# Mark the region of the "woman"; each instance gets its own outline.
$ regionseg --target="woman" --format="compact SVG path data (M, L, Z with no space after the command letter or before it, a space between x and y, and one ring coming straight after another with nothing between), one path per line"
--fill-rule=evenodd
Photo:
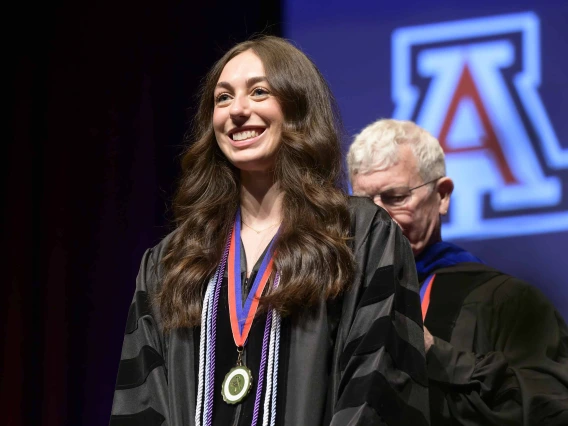
M217 425L428 424L428 405L422 327L415 269L409 245L387 214L367 199L348 198L341 188L341 150L333 97L323 77L308 58L288 42L276 37L262 37L239 44L226 53L210 70L203 87L191 145L182 159L183 176L174 203L176 230L144 255L128 320L110 425Z

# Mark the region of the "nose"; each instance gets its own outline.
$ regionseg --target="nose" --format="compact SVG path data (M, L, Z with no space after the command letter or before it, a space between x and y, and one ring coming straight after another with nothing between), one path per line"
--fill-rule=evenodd
M231 105L230 110L230 115L232 120L236 122L246 120L250 115L250 101L246 95L240 95L235 97Z
M387 212L396 223L400 226L395 217L395 216L391 210L392 207L386 205L381 201L381 197L379 196L375 196L377 197L373 197L373 202L380 207L381 207L387 211Z
M386 208L384 204L383 204L380 196L377 196L373 197L373 202L377 205L385 209L386 211Z

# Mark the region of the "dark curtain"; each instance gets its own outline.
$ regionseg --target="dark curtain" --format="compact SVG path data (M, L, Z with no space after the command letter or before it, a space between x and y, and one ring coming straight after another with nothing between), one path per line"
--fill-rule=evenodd
M225 49L257 32L281 35L280 3L252 0L247 2L212 0L197 3L188 1L128 1L48 2L11 5L4 14L10 38L4 56L8 113L7 141L1 144L3 151L2 265L4 272L0 305L2 356L0 419L3 425L107 425L125 323L143 250L155 244L169 230L168 206L179 170L178 159L184 134L194 110L195 96L201 78Z

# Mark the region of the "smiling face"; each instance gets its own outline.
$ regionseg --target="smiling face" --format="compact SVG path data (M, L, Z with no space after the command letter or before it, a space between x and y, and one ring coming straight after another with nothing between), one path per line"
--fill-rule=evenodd
M399 148L399 161L383 170L362 174L357 174L352 177L352 186L354 195L371 197L375 203L386 209L400 227L410 243L415 257L419 254L429 245L441 239L441 224L440 215L446 214L449 207L449 201L453 186L451 179L444 177L411 191L411 195L399 205L394 205L383 202L378 194L386 192L396 195L398 188L412 188L417 187L425 183L419 174L417 160L410 147L402 144ZM401 194L406 192L400 190Z
M220 148L229 161L242 171L266 172L273 169L277 150L280 143L282 126L284 121L284 117L279 103L272 93L266 77L263 64L259 57L250 49L232 58L224 67L216 86L214 94L213 126L217 142Z

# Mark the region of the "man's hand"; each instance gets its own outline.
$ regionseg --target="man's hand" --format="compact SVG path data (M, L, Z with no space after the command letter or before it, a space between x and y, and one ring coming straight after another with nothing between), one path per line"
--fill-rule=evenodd
M430 348L434 343L434 338L432 335L424 325L423 330L424 328L424 339L425 347L425 351L427 354Z

